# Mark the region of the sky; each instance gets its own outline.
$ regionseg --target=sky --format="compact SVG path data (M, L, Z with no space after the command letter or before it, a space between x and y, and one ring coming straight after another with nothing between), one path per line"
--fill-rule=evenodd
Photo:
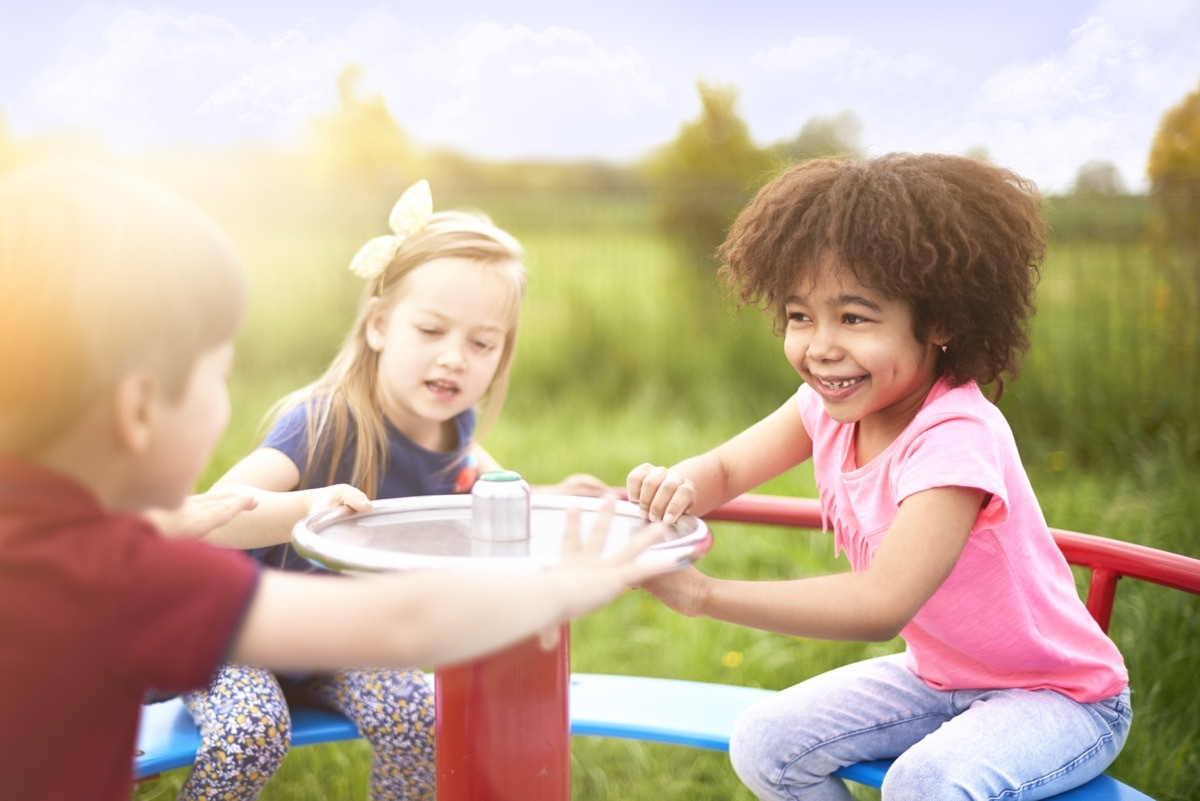
M256 0L81 2L62 0L0 0L0 117L12 137L80 131L96 134L120 151L254 142L297 147L310 120L337 108L336 75L350 63L363 68L362 90L379 96L415 143L490 159L595 159L629 163L672 141L681 125L700 115L697 80L738 90L737 111L760 146L795 137L807 121L852 111L862 123L860 145L870 155L896 150L960 153L984 150L992 160L1030 177L1046 192L1069 190L1081 165L1092 160L1111 161L1130 190L1144 191L1146 158L1162 114L1200 87L1200 0L1010 0L1004 3L972 3L961 0L828 0L617 0L578 4L555 0L458 0L452 3L350 0Z

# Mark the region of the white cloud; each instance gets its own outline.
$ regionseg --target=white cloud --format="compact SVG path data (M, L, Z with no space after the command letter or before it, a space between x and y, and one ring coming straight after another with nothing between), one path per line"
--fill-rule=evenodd
M764 144L794 137L808 120L852 110L864 123L864 145L880 150L909 149L900 144L900 134L914 134L919 142L934 119L943 119L942 108L958 103L963 79L958 70L928 55L900 50L888 51L851 37L819 35L796 37L782 45L764 48L753 54L745 71L732 82L743 89L741 107L755 137Z
M131 147L181 140L220 143L246 137L287 142L302 132L307 121L336 107L335 76L350 62L363 67L363 90L381 95L400 124L423 146L447 146L486 157L570 157L631 158L669 140L698 109L696 74L718 64L741 94L739 110L763 145L796 135L807 120L851 110L863 120L863 144L872 152L915 149L960 152L983 146L997 160L1029 175L1047 189L1066 188L1080 165L1093 158L1113 161L1131 186L1139 188L1149 143L1163 111L1194 89L1200 76L1200 5L1193 0L1108 0L1097 5L1056 48L1016 63L950 57L932 39L921 45L886 33L886 19L878 20L875 40L828 35L792 36L800 25L733 37L740 44L716 49L671 39L671 47L630 48L615 27L603 39L591 29L482 22L456 27L381 7L341 15L336 28L273 13L277 28L253 35L229 20L210 15L90 5L78 17L55 62L27 80L15 102L6 98L5 111L35 109L44 129L69 125L96 130L118 144ZM993 47L989 57L1003 60L1005 52Z
M1118 41L1111 27L1100 18L1091 18L1081 27L1071 32L1069 50L1034 64L1012 65L996 73L983 84L972 109L973 114L998 117L1029 116L1044 113L1062 113L1112 101L1119 85L1128 81L1127 72L1135 69L1142 55L1135 43Z
M670 132L680 119L669 105L666 88L654 79L644 58L633 49L607 50L579 31L554 26L536 32L519 25L505 27L492 23L478 25L451 46L448 61L454 65L442 79L433 78L440 97L413 116L401 116L419 138L451 145L485 155L577 156L636 155L647 147L647 132L657 124ZM392 97L392 90L385 87L385 96ZM421 60L432 61L428 53Z
M225 83L217 86L196 108L197 115L230 115L240 120L270 127L277 121L290 125L328 104L331 94L328 77L336 62L323 46L312 44L303 30L295 27L264 47L253 47L253 54L245 53L234 62L240 65L241 71Z
M637 156L650 145L655 128L666 139L681 120L678 108L671 107L666 89L651 74L645 59L631 48L606 49L582 32L559 27L540 30L485 23L455 34L432 35L381 9L357 17L339 34L300 24L266 40L254 40L225 20L206 15L94 7L56 63L34 82L32 90L42 112L59 122L97 130L124 146L140 146L179 138L218 143L246 137L277 140L293 138L312 117L336 107L335 77L347 64L358 63L364 70L363 90L380 93L395 117L420 143L454 147L483 156Z
M1015 64L997 72L984 83L967 114L973 125L989 137L988 146L997 161L1031 165L1044 189L1059 190L1070 188L1079 166L1092 158L1114 162L1126 183L1135 188L1144 188L1144 168L1152 138L1164 109L1182 97L1177 72L1180 67L1172 50L1159 51L1145 40L1142 28L1095 15L1071 32L1066 49L1032 64ZM1196 70L1197 55L1193 53L1191 69Z
M1150 8L1140 0L1113 0L1102 4L1063 39L1062 47L1032 61L997 65L977 75L975 65L945 63L934 56L880 48L850 37L820 36L797 37L782 45L760 50L736 85L744 86L743 103L749 127L764 143L795 135L807 119L851 109L863 120L863 143L871 153L893 150L932 150L961 153L980 146L995 160L1034 178L1047 192L1069 189L1080 165L1094 158L1113 161L1130 187L1144 189L1144 163L1162 112L1196 86L1200 73L1200 52L1193 35L1200 27L1200 4L1183 0L1160 0Z
M55 122L99 131L123 146L138 146L182 139L202 142L227 141L253 132L265 137L281 136L332 96L330 60L320 45L314 46L302 31L293 28L273 41L255 42L223 19L202 14L177 14L162 10L148 11L126 8L111 12L94 6L75 20L72 38L56 63L31 83L31 92L40 110Z
M751 62L768 74L787 73L793 75L830 78L849 86L874 86L882 79L893 77L901 83L928 78L935 69L935 62L930 58L914 54L891 55L844 36L821 35L794 38L784 46L776 46L754 54Z

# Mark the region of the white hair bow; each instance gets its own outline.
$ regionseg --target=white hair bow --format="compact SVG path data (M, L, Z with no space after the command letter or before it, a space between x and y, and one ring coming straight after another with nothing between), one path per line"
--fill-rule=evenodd
M379 276L387 268L400 246L406 239L424 228L432 215L432 201L430 188L426 179L420 179L406 190L395 204L389 216L389 226L394 233L373 238L362 246L351 261L350 270L359 277L369 280Z

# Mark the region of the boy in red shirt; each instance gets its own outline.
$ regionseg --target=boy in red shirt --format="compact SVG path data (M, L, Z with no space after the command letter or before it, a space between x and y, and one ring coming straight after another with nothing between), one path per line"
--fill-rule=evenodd
M51 165L24 169L0 181L0 526L0 787L13 799L128 799L140 702L146 689L181 690L202 687L220 663L234 661L283 671L443 663L483 654L593 609L667 566L636 555L659 533L647 529L618 555L601 558L608 516L602 513L586 545L579 544L577 516L569 518L562 566L524 577L419 574L355 580L262 571L243 553L161 536L143 514L181 505L228 421L227 379L246 296L246 280L230 242L204 215L178 197L128 177L77 165ZM230 516L254 504L247 498L232 497L223 511ZM342 503L336 487L323 496L327 503Z

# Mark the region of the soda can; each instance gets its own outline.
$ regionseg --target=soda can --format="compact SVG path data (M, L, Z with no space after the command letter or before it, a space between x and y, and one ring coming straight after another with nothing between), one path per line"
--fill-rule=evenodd
M493 542L516 541L530 539L530 486L515 471L496 471L482 474L476 481L472 488L472 538Z

